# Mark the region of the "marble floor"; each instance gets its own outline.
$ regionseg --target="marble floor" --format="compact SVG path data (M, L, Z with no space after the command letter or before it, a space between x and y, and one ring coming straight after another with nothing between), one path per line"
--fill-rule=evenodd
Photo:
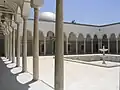
M119 85L119 79L120 81L119 75L120 71L120 67L106 68L102 67L98 67L90 65L79 63L67 61L64 61L64 85L65 89L63 90L120 90ZM40 76L39 81L29 84L29 89L27 90L53 90L54 88L54 61L53 56L40 56L39 59L39 74ZM28 57L27 59L27 63L28 73L25 73L21 75L22 78L18 79L19 82L23 84L29 82L31 79L32 81L32 73L33 68L32 66L33 60L32 62L32 57ZM12 64L8 61L4 61L5 65L6 63L7 68L11 68L11 71L13 74L18 73L16 72L20 70L20 68L13 68L11 67L14 67L14 64ZM22 57L21 59L21 64L22 62ZM18 75L20 76L21 73Z

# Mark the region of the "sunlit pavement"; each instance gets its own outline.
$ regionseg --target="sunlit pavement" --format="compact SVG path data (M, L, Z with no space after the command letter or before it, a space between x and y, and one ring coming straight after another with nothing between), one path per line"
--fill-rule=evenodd
M101 67L90 65L78 63L74 62L66 61L64 63L64 80L65 78L64 84L65 90L119 90L119 70L120 68L118 67L109 68ZM39 77L40 75L39 81L29 84L29 90L41 90L39 89L46 90L53 90L54 86L54 61L53 56L40 56L39 59ZM28 73L26 74L21 75L21 77L18 81L22 83L26 83L32 80L32 73L33 67L32 62L32 57L28 57L27 60ZM9 65L11 64L7 64L7 66L8 68L13 67ZM13 69L11 72L14 73L15 73ZM22 57L21 60L22 62ZM18 71L20 70L15 70Z

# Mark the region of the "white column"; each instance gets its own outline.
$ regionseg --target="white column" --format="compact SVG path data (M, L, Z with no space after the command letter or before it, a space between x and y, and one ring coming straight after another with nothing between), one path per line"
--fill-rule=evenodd
M7 36L7 53L8 57L7 57L9 60L9 33Z
M116 39L116 52L118 55L118 39Z
M110 53L110 40L108 38L108 53Z
M98 39L98 52L100 52L99 48L100 50L102 47L102 40L100 39Z
M5 50L4 49L5 52L5 57L7 57L7 35L3 36L6 38L4 38L5 48L4 46Z
M17 51L16 64L17 67L21 66L20 65L20 43L21 45L20 36L20 25L21 24L17 23L17 49L16 47Z
M76 38L76 54L78 54L78 42Z
M22 50L22 58L23 62L22 60L22 65L23 69L22 67L24 73L25 72L27 71L27 18L25 17L23 17L23 36L22 41L23 45Z
M84 53L86 53L86 39L84 39Z
M39 78L39 32L38 28L39 16L39 8L34 8L34 28L33 41L33 78L34 80L38 80Z
M15 29L13 29L12 34L12 62L15 63Z
M12 32L10 32L9 37L9 57L10 55L9 60L12 61Z
M91 39L91 51L93 55L93 39Z
M44 37L44 55L46 55L46 37Z
M55 25L56 29L55 27L56 42L55 51L56 49L55 58L55 79L53 80L55 80L54 84L55 90L64 90L64 58L63 60L64 52L64 40L63 25L63 0L57 0L56 3L56 27Z
M8 58L8 35L6 33L6 58Z
M68 37L66 40L66 54L68 54Z

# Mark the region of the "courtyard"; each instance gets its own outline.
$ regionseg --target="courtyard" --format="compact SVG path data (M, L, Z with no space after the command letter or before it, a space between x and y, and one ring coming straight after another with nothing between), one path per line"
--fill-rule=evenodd
M120 67L114 67L108 68L91 65L74 62L64 60L64 84L65 90L119 90L119 73ZM54 56L40 56L39 59L39 76L40 76L38 81L37 81L38 83L34 82L28 85L30 86L28 90L53 90L54 88ZM10 70L12 74L18 73L20 74L18 74L17 80L20 84L21 82L24 86L24 84L29 82L32 80L33 68L33 58L31 57L27 57L27 68L28 74L27 74L19 73L21 71L22 69L19 67L15 67L14 69L15 63L10 63L10 61L3 60L7 68L11 68ZM67 55L63 57L75 56L79 56L77 55ZM21 59L21 66L22 64L22 57ZM20 88L23 90L25 89ZM28 75L29 73L31 75ZM41 84L38 84L39 82ZM15 85L14 82L13 84ZM9 80L8 78L7 80Z

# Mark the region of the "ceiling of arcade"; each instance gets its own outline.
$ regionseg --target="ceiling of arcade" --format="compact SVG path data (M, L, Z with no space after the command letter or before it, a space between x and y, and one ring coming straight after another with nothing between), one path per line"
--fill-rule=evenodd
M29 15L29 12L31 7L30 6L30 1L32 0L0 0L0 34L2 30L3 33L3 29L7 28L5 25L4 27L2 26L6 24L7 26L8 24L12 26L12 25L16 25L13 23L20 22L20 20L23 20L19 18L26 16L25 17Z

